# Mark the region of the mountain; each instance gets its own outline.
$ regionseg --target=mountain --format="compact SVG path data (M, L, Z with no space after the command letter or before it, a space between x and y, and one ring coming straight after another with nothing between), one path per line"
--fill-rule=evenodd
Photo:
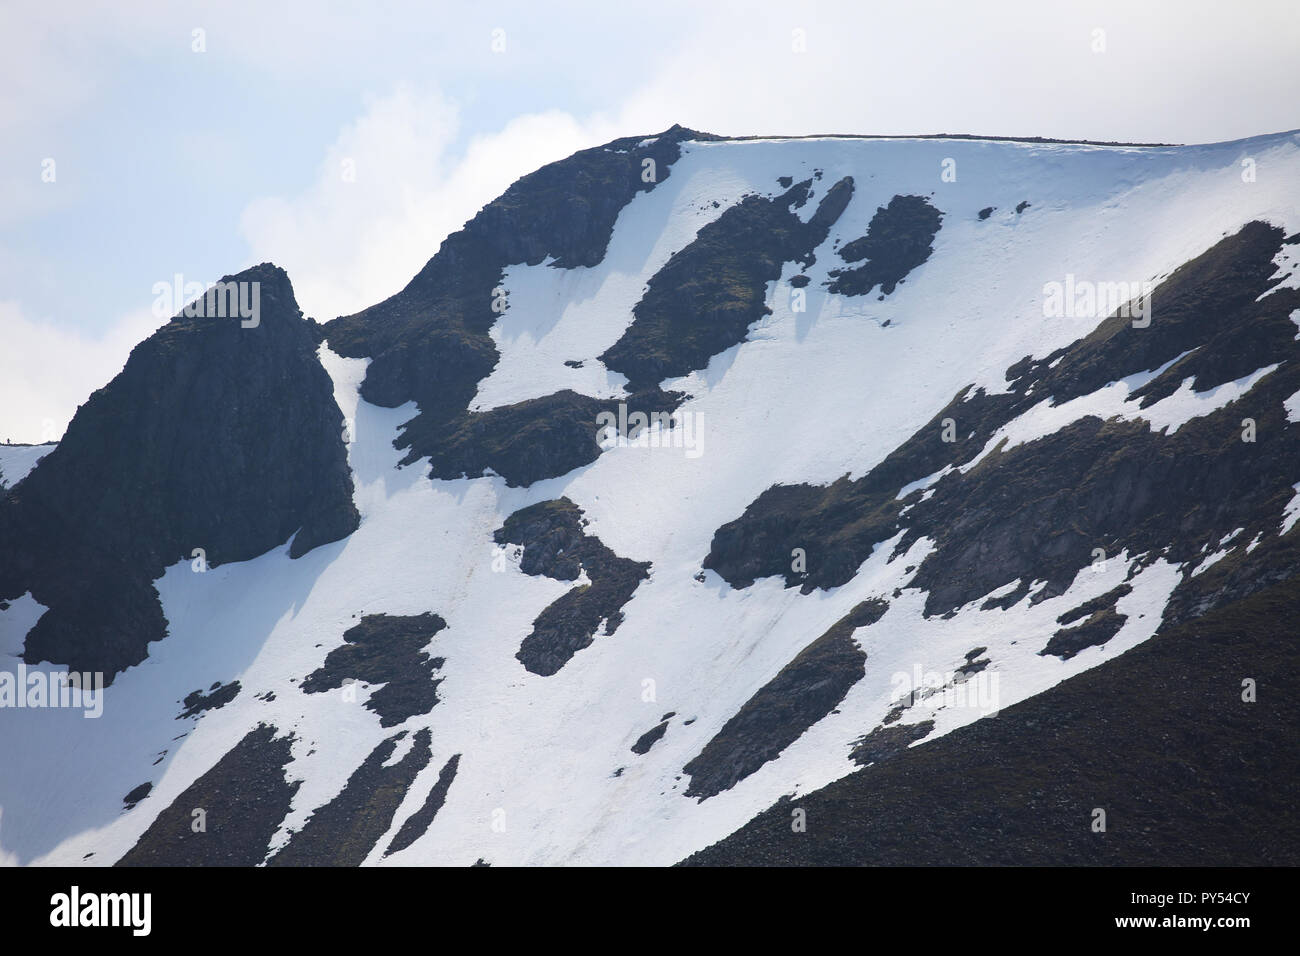
M61 443L42 457L0 445L0 634L0 859L17 863L205 865L830 863L1249 864L1299 862L1295 628L1300 612L1300 133L1204 146L1147 146L948 137L727 139L677 127L583 151L522 178L449 238L404 289L364 311L320 324L301 315L287 274L270 263L234 275L135 349L122 373L79 409ZM95 706L42 707L17 677L52 690L66 670L104 675ZM260 295L256 320L218 308L225 286Z
M302 317L286 273L266 264L221 280L258 288L258 324L247 328L237 316L218 316L217 292L206 294L211 306L195 317L182 314L134 349L122 373L80 407L64 438L5 498L0 515L7 538L20 544L0 557L0 595L12 598L26 593L49 609L27 635L23 658L29 663L56 661L78 671L105 671L110 678L147 657L147 643L164 638L167 625L152 584L168 566L201 553L205 565L249 560L294 537L289 554L295 557L318 545L347 536L358 524L344 446L342 417L332 400L332 385L315 355L320 332Z

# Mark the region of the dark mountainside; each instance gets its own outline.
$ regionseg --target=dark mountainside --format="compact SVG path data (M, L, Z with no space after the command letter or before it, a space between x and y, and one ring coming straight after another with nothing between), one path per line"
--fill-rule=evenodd
M756 499L741 517L719 529L704 563L736 587L746 587L759 577L777 575L806 592L845 584L875 545L908 528L896 555L925 535L939 545L918 569L914 584L928 592L926 614L943 614L1018 578L1049 580L1042 598L1062 593L1099 547L1111 558L1121 551L1187 561L1237 528L1263 537L1252 555L1230 559L1175 592L1175 607L1210 608L1216 600L1203 592L1214 581L1235 596L1296 573L1297 564L1276 565L1272 554L1300 451L1281 402L1300 388L1300 348L1289 314L1300 306L1300 291L1285 288L1270 295L1273 257L1284 242L1281 230L1254 222L1178 269L1155 289L1150 328L1133 328L1132 321L1115 314L1084 339L1036 362L1027 358L1007 371L1010 393L990 395L965 389L927 425L857 482L844 478L828 486L775 486ZM1200 392L1279 362L1247 395L1212 414L1192 420L1168 436L1145 423L1084 418L1045 438L992 454L964 474L954 469L936 482L928 500L918 491L900 500L897 491L915 480L971 462L1000 427L1049 395L1055 405L1171 361L1171 366L1137 392L1144 408L1175 391L1187 377ZM799 546L809 546L807 574L791 571L789 553ZM1245 417L1255 420L1254 440L1242 440ZM944 419L952 419L954 441L944 441Z
M107 679L147 657L147 643L164 638L167 628L153 583L167 567L202 548L208 565L251 559L293 538L292 557L346 536L359 524L343 442L343 418L334 402L332 383L316 356L320 328L302 316L286 273L265 263L224 280L260 283L260 317L256 327L242 327L239 316L217 318L212 292L207 298L209 317L177 317L134 349L123 371L79 408L62 441L0 504L0 599L13 599L27 591L49 608L28 636L24 655L27 662L51 661L77 670L104 671Z
M771 760L841 702L854 684L862 677L866 655L852 637L857 629L877 622L889 607L884 600L873 599L862 603L813 642L756 693L683 770L692 777L685 794L702 800L727 790Z
M819 791L776 805L689 863L778 863L1297 863L1294 709L1300 536L1278 534L1300 465L1300 444L1282 402L1300 391L1299 290L1275 288L1273 256L1300 237L1253 221L1172 272L1155 290L1149 328L1116 313L1069 347L1007 368L1005 394L964 388L931 421L858 479L770 487L714 532L702 564L735 590L774 575L805 594L848 584L875 547L902 532L893 560L924 537L935 543L907 586L926 592L925 615L945 617L1018 579L1026 583L979 606L985 610L1059 596L1097 557L1127 555L1130 576L1157 559L1188 563L1157 635L1135 649L1002 712L917 748L934 724L907 722L907 700L843 753L863 768ZM143 660L168 628L153 582L201 548L209 565L250 559L291 541L291 557L345 538L359 526L340 413L316 351L322 340L342 356L371 358L361 395L379 406L418 405L395 444L436 479L497 473L513 488L568 474L598 458L597 416L618 404L568 390L485 412L468 411L478 385L499 360L490 332L508 265L592 266L603 260L620 210L670 175L685 140L715 138L676 126L654 138L628 138L578 153L522 178L448 239L407 287L384 302L321 326L301 315L286 273L266 263L226 280L261 283L260 324L180 315L136 348L122 373L80 407L63 440L17 487L0 491L0 603L28 592L49 608L27 637L23 657L114 675ZM292 806L291 737L259 725L161 813L121 864L357 865L381 845L417 776L432 763L436 735L397 726L437 705L445 660L430 649L447 623L431 610L406 616L366 614L320 639L335 641L300 690L335 693L351 680L383 685L366 703L381 726L396 728L275 854L268 844ZM674 411L688 396L662 391L663 380L704 368L767 314L767 288L791 261L806 266L854 197L852 177L826 184L807 223L794 213L812 200L820 173L770 196L747 195L709 223L650 280L623 335L600 358L630 380L625 402L646 413ZM756 772L842 703L865 673L860 630L879 623L898 591L865 600L747 693L747 700L681 769L687 798L707 802ZM621 625L623 609L654 570L588 535L581 507L561 496L517 509L481 543L519 549L521 571L575 584L537 616L515 655L525 671L548 677ZM1048 397L1057 405L1125 377L1164 368L1136 393L1144 409L1190 383L1201 392L1276 364L1246 395L1165 435L1142 420L1085 418L1017 447L999 446L967 470L997 430ZM839 247L831 294L888 297L929 257L948 213L921 197L899 195L877 209L866 234ZM1036 652L1062 660L1111 640L1121 624L1122 585L1061 615ZM454 786L460 753L449 758L384 852L410 847L428 828ZM232 676L185 699L182 716L195 721L243 696ZM650 762L677 738L667 713L630 750ZM1192 577L1190 567L1233 533L1256 542ZM192 807L209 807L215 842L187 837ZM1106 808L1112 826L1100 835L1089 828L1093 808ZM900 488L942 471L926 490L897 499ZM1246 678L1261 680L1257 704L1240 699ZM963 671L973 674L989 663L973 647ZM792 809L807 811L807 833L791 830ZM142 783L127 802L149 799Z
M1010 393L991 396L965 389L923 429L857 482L844 478L828 486L772 487L738 519L718 529L706 563L736 587L748 587L757 577L777 574L805 592L846 583L875 545L906 529L894 559L923 536L937 543L911 580L927 594L926 615L944 615L1020 578L1022 586L982 605L984 610L1061 595L1100 552L1112 560L1127 552L1130 576L1158 557L1185 563L1209 555L1234 530L1241 541L1259 540L1253 550L1237 550L1195 578L1188 569L1170 599L1161 633L1281 582L1294 582L1300 563L1293 536L1282 537L1278 526L1300 464L1300 448L1282 402L1300 389L1300 348L1290 314L1300 306L1300 291L1285 288L1272 293L1273 258L1285 240L1280 229L1253 222L1171 274L1155 291L1150 327L1138 328L1117 313L1084 339L1037 362L1025 359L1007 371ZM997 429L1048 395L1056 405L1134 373L1170 367L1134 393L1144 408L1174 392L1186 378L1202 392L1275 363L1279 365L1236 402L1186 423L1170 436L1144 422L1084 418L1036 441L996 450L965 474L955 469L974 460ZM1113 610L1124 586L1060 617L1063 626L1038 653L1066 658L1112 638L1125 620ZM864 728L866 753L923 738L931 727L887 726L905 715L906 705L874 728ZM683 770L733 784L714 742ZM857 659L823 657L822 680L851 686L862 674ZM755 724L745 750L778 750L789 742L788 729ZM885 831L865 833L860 861L905 862L879 846ZM948 466L954 469L936 481L928 499L919 490L899 500L898 489ZM1212 668L1218 658L1189 641L1181 665ZM1131 715L1138 732L1157 733L1158 710ZM790 570L791 548L808 547L808 572ZM706 860L758 859L729 855L749 838L740 836ZM1155 862L1169 847L1149 855L1130 845L1128 862ZM1074 859L1063 850L1030 860L1062 863ZM1098 670L1061 686L1096 685ZM907 754L900 766L940 758ZM693 792L712 796L718 786L692 784ZM944 419L952 419L954 441L943 441ZM1059 850L1064 844L1053 835L1041 839ZM1027 582L1047 580L1031 597ZM936 743L950 750L957 733ZM1125 669L1131 653L1113 665Z
M1294 769L1300 759L1299 648L1292 623L1300 618L1300 590L1294 577L1190 623L1164 630L1142 645L1029 699L920 747L903 750L815 792L779 802L724 840L691 856L686 865L773 865L1300 866L1300 827L1294 815L1300 792ZM1243 701L1243 679L1258 681L1256 702ZM804 809L805 832L791 828L794 808ZM1105 810L1106 832L1093 832L1094 812Z
M276 728L264 724L253 729L232 749L162 811L137 842L115 865L120 866L258 866L265 858L268 844L291 805L300 783L287 781L284 770L292 758L292 735L279 736ZM205 830L195 831L193 809L203 808Z
M342 791L332 800L314 811L301 830L292 833L287 844L267 861L267 866L359 866L387 831L410 786L430 760L430 731L426 728L417 732L411 747L403 757L389 764L399 742L408 732L402 731L379 744L351 776Z
M409 449L404 464L430 457L432 478L475 476L490 468L515 486L565 473L598 457L591 423L604 404L569 391L480 414L467 411L479 383L495 366L499 355L488 333L497 318L505 267L515 264L537 265L552 257L554 267L594 266L603 259L619 212L637 193L651 189L670 175L682 141L717 138L677 126L647 140L634 136L580 152L523 177L444 242L438 252L402 292L355 315L337 318L324 326L331 349L346 357L372 357L361 391L363 399L389 408L414 400L420 409L396 444ZM652 394L643 397L637 407L662 408L663 401Z

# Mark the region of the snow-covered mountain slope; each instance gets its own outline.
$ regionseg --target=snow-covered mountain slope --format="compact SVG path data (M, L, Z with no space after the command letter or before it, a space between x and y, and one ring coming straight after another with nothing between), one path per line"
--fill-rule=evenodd
M125 651L90 720L77 707L0 707L0 858L12 863L673 864L729 836L785 796L800 797L1030 699L1212 609L1296 574L1300 455L1293 412L1300 389L1300 135L1289 133L1206 147L1135 147L949 139L720 140L677 129L584 152L523 179L449 240L408 288L367 311L309 329L338 407L294 411L312 432L292 453L310 471L336 460L330 424L339 415L358 519L287 491L301 478L266 474L264 449L293 441L270 398L234 427L216 410L206 428L224 437L211 488L181 539L153 542L137 560L158 591L166 638L140 624L139 655ZM58 470L101 453L75 421L64 443L0 504L0 673L88 670L85 645L48 628L36 654L28 635L55 601L73 602L53 570L77 562L94 579L95 536L66 534L23 559L68 492ZM293 393L305 338L288 290L282 362L277 395ZM119 510L104 537L129 539L145 520L174 529L180 500L152 519L148 500ZM159 397L120 386L99 403L156 422ZM265 486L277 521L231 525ZM311 522L330 532L264 549L265 535ZM148 461L164 488L185 488L184 462ZM140 347L141 360L182 367L176 352ZM210 535L227 553L192 559ZM132 629L147 613L114 616Z
M35 445L20 444L16 445L5 444L0 447L0 481L9 486L17 485L45 455L51 451L53 446L49 444Z

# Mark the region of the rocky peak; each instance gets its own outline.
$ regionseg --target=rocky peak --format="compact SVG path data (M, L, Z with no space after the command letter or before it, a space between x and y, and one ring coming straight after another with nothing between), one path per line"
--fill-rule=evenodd
M18 544L0 555L0 594L10 599L28 591L48 609L28 636L24 655L31 662L45 660L112 674L145 658L147 642L164 637L165 623L151 582L171 565L200 551L207 565L250 559L292 539L291 557L348 535L357 525L340 412L333 399L331 381L316 357L317 331L301 314L285 271L266 262L224 279L133 350L122 372L78 409L61 443L7 499L3 526Z

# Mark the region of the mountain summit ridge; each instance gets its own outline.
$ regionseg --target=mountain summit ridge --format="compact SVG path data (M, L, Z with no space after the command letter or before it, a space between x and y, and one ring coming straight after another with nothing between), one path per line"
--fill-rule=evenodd
M0 498L0 655L114 673L99 720L31 708L1 710L0 853L19 862L243 862L453 864L879 861L910 825L864 825L863 808L899 805L876 782L936 778L933 762L959 743L1016 768L1007 780L971 779L1001 806L1051 785L1055 804L1019 823L1021 848L1094 809L1060 766L1035 767L1009 754L1043 720L1086 766L1118 751L1061 730L1050 715L1079 714L1092 694L1142 732L1161 733L1155 709L1118 706L1110 686L1151 687L1177 646L1216 696L1179 713L1243 740L1242 678L1270 686L1289 659L1266 614L1290 605L1300 541L1300 136L1290 133L1198 147L1136 147L952 138L723 138L678 128L584 150L521 179L449 238L404 289L368 309L318 325L302 317L286 274L268 262L225 279L259 285L259 319L177 317L134 351L123 372L80 409L64 440ZM1225 765L1182 747L1178 799L1135 798L1184 815ZM1265 775L1286 753L1280 744L1248 762L1247 810L1290 834ZM1116 814L1112 863L1167 861L1178 827L1130 839ZM1215 852L1237 861L1295 859L1295 847L1253 847L1253 829L1215 837ZM793 810L808 809L808 825L857 835L857 849L825 834L791 849ZM222 853L183 833L195 799L223 808L207 824ZM950 859L1000 861L977 832ZM1224 651L1234 613L1250 635L1239 654ZM1052 310L1052 284L1081 293L1064 314ZM932 824L968 820L973 800Z

